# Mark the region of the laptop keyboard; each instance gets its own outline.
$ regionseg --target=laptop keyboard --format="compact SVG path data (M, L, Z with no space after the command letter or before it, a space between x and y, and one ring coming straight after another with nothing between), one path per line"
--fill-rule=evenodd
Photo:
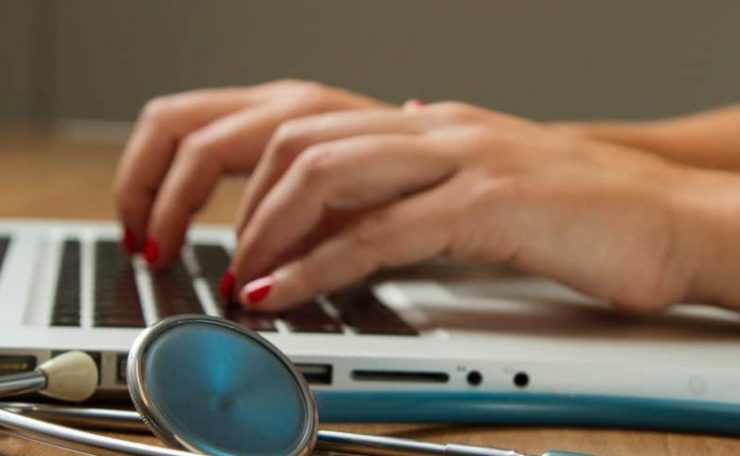
M328 298L337 309L343 321L354 328L356 332L362 334L395 335L415 335L416 331L399 318L394 312L379 301L368 287L355 286L333 294Z
M56 301L53 310L51 320L52 325L57 326L80 326L80 320L81 306L80 300L81 296L80 289L80 245L78 241L67 241L63 244L59 275L56 290Z
M2 270L2 268L4 260L5 255L7 251L9 245L9 241L10 241L8 237L0 237L0 273Z
M193 285L192 278L188 272L182 260L180 260L169 268L153 271L151 275L152 279L153 293L157 311L159 318L164 318L185 313L202 313L203 311Z
M340 321L329 314L317 299L309 303L305 303L296 309L282 315L282 317L290 329L295 332L307 332L342 333L342 325Z
M228 252L222 246L205 244L193 244L193 253L200 270L198 271L200 276L205 280L211 292L212 296L220 296L219 287L223 272L227 269L230 263L230 258Z
M218 289L222 273L231 262L227 250L220 245L208 244L193 244L191 269L181 260L168 269L149 272L156 316L160 318L187 313L205 313L194 285L194 279L202 279L226 318L253 330L266 332L277 331L280 320L291 333L310 333L343 334L346 328L359 335L417 335L416 331L376 298L368 286L357 286L314 300L285 313L278 315L248 311L234 303L225 303L220 299ZM97 327L125 327L142 328L146 326L133 266L130 258L121 251L117 242L100 241L95 244L93 325ZM66 241L63 246L59 277L51 321L52 326L81 326L81 321L81 266L79 241ZM0 261L3 247L0 243Z
M270 314L260 313L248 311L240 306L236 305L227 307L227 308L223 315L228 319L250 329L258 331L266 331L270 332L277 331L276 322L276 316Z
M98 242L96 246L95 281L93 325L99 327L145 327L145 321L135 279L134 270L129 258L122 253L118 244L113 242Z

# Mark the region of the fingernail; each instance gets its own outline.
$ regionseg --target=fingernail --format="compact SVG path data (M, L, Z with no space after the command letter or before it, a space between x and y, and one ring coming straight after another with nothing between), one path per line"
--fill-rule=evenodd
M219 285L219 292L221 296L224 300L229 301L232 299L235 282L235 277L233 273L229 270L227 270L220 280Z
M143 251L146 262L151 266L156 264L159 258L160 251L159 250L159 245L156 239L148 237L145 242Z
M405 102L403 106L403 109L407 111L413 111L418 109L422 107L426 104L424 100L416 98L412 99L410 99Z
M248 305L254 305L264 299L270 292L274 284L272 277L267 276L252 281L245 285L241 292L242 301Z
M136 243L134 235L132 230L127 227L124 227L121 242L122 247L125 252L129 254L132 254L136 252Z

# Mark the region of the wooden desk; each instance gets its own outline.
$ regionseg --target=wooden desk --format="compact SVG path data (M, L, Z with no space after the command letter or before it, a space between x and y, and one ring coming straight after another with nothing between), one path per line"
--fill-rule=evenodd
M39 132L25 132L17 130L0 131L0 217L70 218L83 219L112 219L114 215L110 193L110 184L120 150L120 147L65 144L55 141L53 136ZM327 428L356 432L389 434L402 437L426 439L430 441L488 445L538 454L547 449L567 449L603 455L740 455L740 440L713 436L613 430L515 428L430 425L367 424L361 425L331 424ZM208 207L197 219L202 222L231 223L233 211L243 184L239 179L228 179L221 184ZM0 455L60 455L66 452L41 446L0 434ZM124 435L124 438L150 443L157 443L153 437L141 435Z

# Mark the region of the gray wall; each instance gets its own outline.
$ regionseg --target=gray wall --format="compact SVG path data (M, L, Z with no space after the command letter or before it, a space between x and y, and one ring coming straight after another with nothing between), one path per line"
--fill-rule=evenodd
M510 1L465 0L309 1L207 1L185 0L129 1L70 0L44 1L0 0L0 64L11 71L0 71L0 116L4 118L67 118L131 120L145 100L154 95L197 87L253 83L287 76L314 79L351 88L397 102L412 96L427 99L461 99L539 119L613 117L644 118L674 114L740 100L740 1L667 0L655 1L530 0Z
M29 119L33 114L33 87L35 82L33 76L33 62L34 48L33 33L34 29L33 2L0 0L0 119Z

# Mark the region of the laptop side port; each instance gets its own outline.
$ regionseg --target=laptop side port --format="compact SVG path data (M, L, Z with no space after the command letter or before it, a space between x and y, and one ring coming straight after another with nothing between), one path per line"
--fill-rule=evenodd
M97 366L98 374L98 385L100 385L102 381L101 357L100 352L86 351L84 352L89 355L93 360ZM53 358L59 355L66 353L68 351L51 351L51 357Z
M125 385L127 382L127 370L128 354L118 354L116 358L116 378L115 376L116 383Z
M385 382L398 382L421 383L447 383L449 380L449 375L444 372L405 371L375 370L352 370L351 375L352 379L358 381Z
M294 365L304 377L309 384L316 385L330 385L332 382L332 378L333 370L331 364L310 364L298 363Z
M35 356L29 355L0 355L0 375L13 374L25 372L34 370L37 365L37 360Z

